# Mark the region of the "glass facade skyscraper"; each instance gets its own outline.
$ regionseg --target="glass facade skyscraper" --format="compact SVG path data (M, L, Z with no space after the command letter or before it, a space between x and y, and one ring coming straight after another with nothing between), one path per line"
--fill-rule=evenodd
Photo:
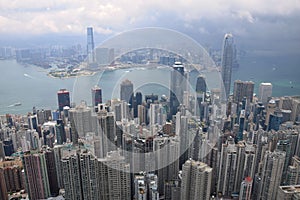
M175 62L175 63L171 72L170 89L170 114L169 118L171 118L171 116L176 114L178 106L182 103L183 99L183 92L185 88L185 82L184 69L183 65L179 62Z
M87 30L87 58L89 63L93 63L95 62L94 51L94 42L93 33L93 29L92 27L88 27Z
M221 64L222 70L221 68L223 82L225 91L225 95L222 96L227 99L230 93L231 83L232 70L234 59L234 42L232 34L225 34L223 42L222 53L222 59Z
M133 90L133 86L132 82L127 79L123 81L120 85L120 99L125 101L130 104L130 107L132 107Z
M57 92L58 100L59 111L63 111L63 107L65 106L69 106L70 108L70 98L69 91L68 91L65 89L61 89Z
M95 106L99 106L97 105L102 103L102 91L100 87L98 86L94 86L96 87L93 87L91 91L92 91L92 103L93 109Z

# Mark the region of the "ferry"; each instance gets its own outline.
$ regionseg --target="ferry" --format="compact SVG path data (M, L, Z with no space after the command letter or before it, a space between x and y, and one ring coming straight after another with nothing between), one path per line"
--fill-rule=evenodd
M23 105L19 102L15 103L14 102L13 106L19 106Z

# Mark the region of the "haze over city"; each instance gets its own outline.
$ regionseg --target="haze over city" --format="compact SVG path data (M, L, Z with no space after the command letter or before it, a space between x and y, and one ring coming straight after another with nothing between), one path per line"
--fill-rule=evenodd
M235 35L238 47L243 49L259 51L264 54L281 53L298 53L300 46L300 28L298 24L300 15L300 0L274 1L270 0L264 1L257 0L251 1L226 1L222 0L212 1L200 1L196 0L184 1L161 1L157 0L147 2L135 0L125 1L98 1L94 0L90 1L68 0L39 1L31 0L23 1L19 0L7 1L0 1L0 20L1 28L0 33L1 37L0 44L8 45L13 44L24 46L40 46L51 43L65 43L70 44L79 41L84 42L85 27L93 26L97 36L96 44L101 44L102 40L122 31L143 27L161 27L174 29L187 34L202 44L219 48L222 39L221 35L230 32Z
M128 0L89 0L51 0L47 1L23 0L2 0L0 7L0 200L38 200L42 199L53 200L217 200L227 199L246 200L266 199L271 200L300 200L300 0L258 0L248 1L240 0L226 1L182 0L150 1Z

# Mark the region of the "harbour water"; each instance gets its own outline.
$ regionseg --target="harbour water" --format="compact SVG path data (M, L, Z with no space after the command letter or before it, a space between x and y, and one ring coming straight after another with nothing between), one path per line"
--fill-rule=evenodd
M13 60L0 60L0 114L12 113L13 114L25 114L31 111L34 105L37 109L57 109L57 98L56 94L59 89L65 88L71 92L71 101L78 103L83 99L90 105L91 97L91 87L97 84L102 88L103 100L106 101L110 99L119 97L119 85L123 80L128 79L133 82L135 91L140 91L144 94L149 94L154 93L160 95L168 95L168 91L170 75L170 68L166 67L152 68L143 67L132 69L123 69L100 72L93 76L84 76L77 78L58 79L47 76L47 71L35 66L25 66ZM273 85L273 96L300 95L300 60L299 56L291 56L288 58L256 56L247 55L239 60L240 65L239 69L233 71L232 80L239 79L244 81L250 80L255 82L255 92L260 82L271 82ZM214 75L207 78L210 86L214 84ZM17 103L21 103L21 105L13 105Z

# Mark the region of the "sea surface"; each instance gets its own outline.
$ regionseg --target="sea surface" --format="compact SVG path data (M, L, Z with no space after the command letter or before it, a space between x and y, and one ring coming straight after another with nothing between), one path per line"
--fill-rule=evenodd
M25 114L32 111L33 105L38 109L57 109L57 91L62 88L69 90L71 94L71 101L77 104L84 100L89 106L91 103L91 89L94 85L98 85L102 88L103 100L106 101L110 99L119 97L119 90L120 84L123 80L128 79L133 82L135 91L141 91L143 95L148 94L169 95L170 68L166 67L149 68L142 66L137 68L123 69L99 72L93 76L84 76L77 78L68 78L64 79L54 78L47 76L47 70L34 66L29 66L18 63L14 60L0 60L0 114L4 114L8 113L15 114ZM248 54L239 60L240 67L232 72L232 81L239 79L245 81L255 81L255 91L256 93L260 82L271 82L273 85L273 96L300 95L300 56L281 57L277 56L261 56L254 54ZM218 74L205 72L209 88L218 87ZM197 72L190 75L192 88L194 86ZM18 106L14 106L15 103L22 103Z

